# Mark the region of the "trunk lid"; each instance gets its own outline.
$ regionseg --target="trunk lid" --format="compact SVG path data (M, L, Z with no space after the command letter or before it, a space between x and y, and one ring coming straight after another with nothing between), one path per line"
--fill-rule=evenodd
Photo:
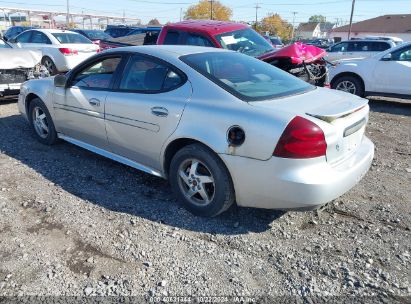
M367 100L354 95L339 91L321 88L316 89L306 93L277 99L258 102L251 102L250 105L273 111L282 111L290 113L296 116L301 116L311 120L319 126L323 130L327 144L327 152L326 156L327 160L330 164L338 164L346 159L355 152L362 140L364 135L365 127L368 121L368 115L369 109Z

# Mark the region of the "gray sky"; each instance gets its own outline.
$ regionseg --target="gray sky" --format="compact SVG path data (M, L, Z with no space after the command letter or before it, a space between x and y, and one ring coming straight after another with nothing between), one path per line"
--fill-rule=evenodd
M307 21L310 16L316 14L321 14L327 17L327 21L336 22L337 18L345 22L349 20L351 5L351 0L263 0L259 1L241 0L220 0L223 4L229 6L233 11L233 19L237 21L251 21L255 20L255 7L257 1L260 7L258 11L259 19L270 13L278 13L290 22L294 19L292 12L297 12L295 19L296 24ZM124 11L126 16L140 18L144 23L153 18L157 18L162 23L178 21L180 17L180 9L184 12L190 5L198 3L197 1L187 0L140 0L69 0L71 12L84 12L92 14L98 14L122 16ZM354 17L354 21L358 21L374 17L385 14L397 14L406 13L411 14L411 0L356 0L356 8ZM16 7L21 8L44 9L56 11L66 11L66 0L8 0L6 1L0 1L0 7Z

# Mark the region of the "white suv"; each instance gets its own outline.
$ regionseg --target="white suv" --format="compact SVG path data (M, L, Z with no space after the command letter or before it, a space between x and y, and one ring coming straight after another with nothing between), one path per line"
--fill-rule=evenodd
M18 48L23 48L36 49L43 52L42 63L48 70L51 75L53 75L59 72L64 72L71 69L81 62L98 52L99 47L87 38L75 32L50 29L33 29L25 31L9 41L12 46Z
M350 40L346 41L343 41L336 44L327 49L327 56L324 58L331 62L340 60L344 59L361 58L366 58L371 56L375 54L386 50L396 46L395 42L388 40Z
M329 69L329 76L331 88L344 91L361 96L384 96L411 99L411 42L408 42L366 59L357 59L341 61Z

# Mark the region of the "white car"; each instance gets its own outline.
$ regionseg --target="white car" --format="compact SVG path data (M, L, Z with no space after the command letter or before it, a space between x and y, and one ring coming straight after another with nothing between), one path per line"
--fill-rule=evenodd
M382 96L403 98L407 99L411 98L411 42L408 42L366 59L360 60L348 60L339 62L336 66L330 68L329 73L331 88L344 91L361 96Z
M42 51L42 63L48 70L51 75L57 74L59 72L65 72L73 68L86 59L95 54L99 51L99 47L87 38L77 33L69 31L50 29L32 29L23 32L9 42L13 47L35 49Z
M344 59L358 58L358 59L370 57L378 53L386 50L396 46L395 42L388 40L351 40L347 41L343 41L335 44L327 49L327 54L325 59L332 62Z

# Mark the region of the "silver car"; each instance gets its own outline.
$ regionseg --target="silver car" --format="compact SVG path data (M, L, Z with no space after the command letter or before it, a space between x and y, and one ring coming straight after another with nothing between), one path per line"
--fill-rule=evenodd
M79 65L67 74L46 79L29 81L22 86L18 104L21 112L28 120L39 142L50 145L59 138L119 162L163 178L167 178L180 202L195 215L214 216L229 208L235 202L240 206L276 209L312 210L336 198L352 188L366 173L373 159L374 145L364 134L370 109L367 100L344 92L314 87L258 59L227 50L188 46L142 46L112 49L96 55Z

